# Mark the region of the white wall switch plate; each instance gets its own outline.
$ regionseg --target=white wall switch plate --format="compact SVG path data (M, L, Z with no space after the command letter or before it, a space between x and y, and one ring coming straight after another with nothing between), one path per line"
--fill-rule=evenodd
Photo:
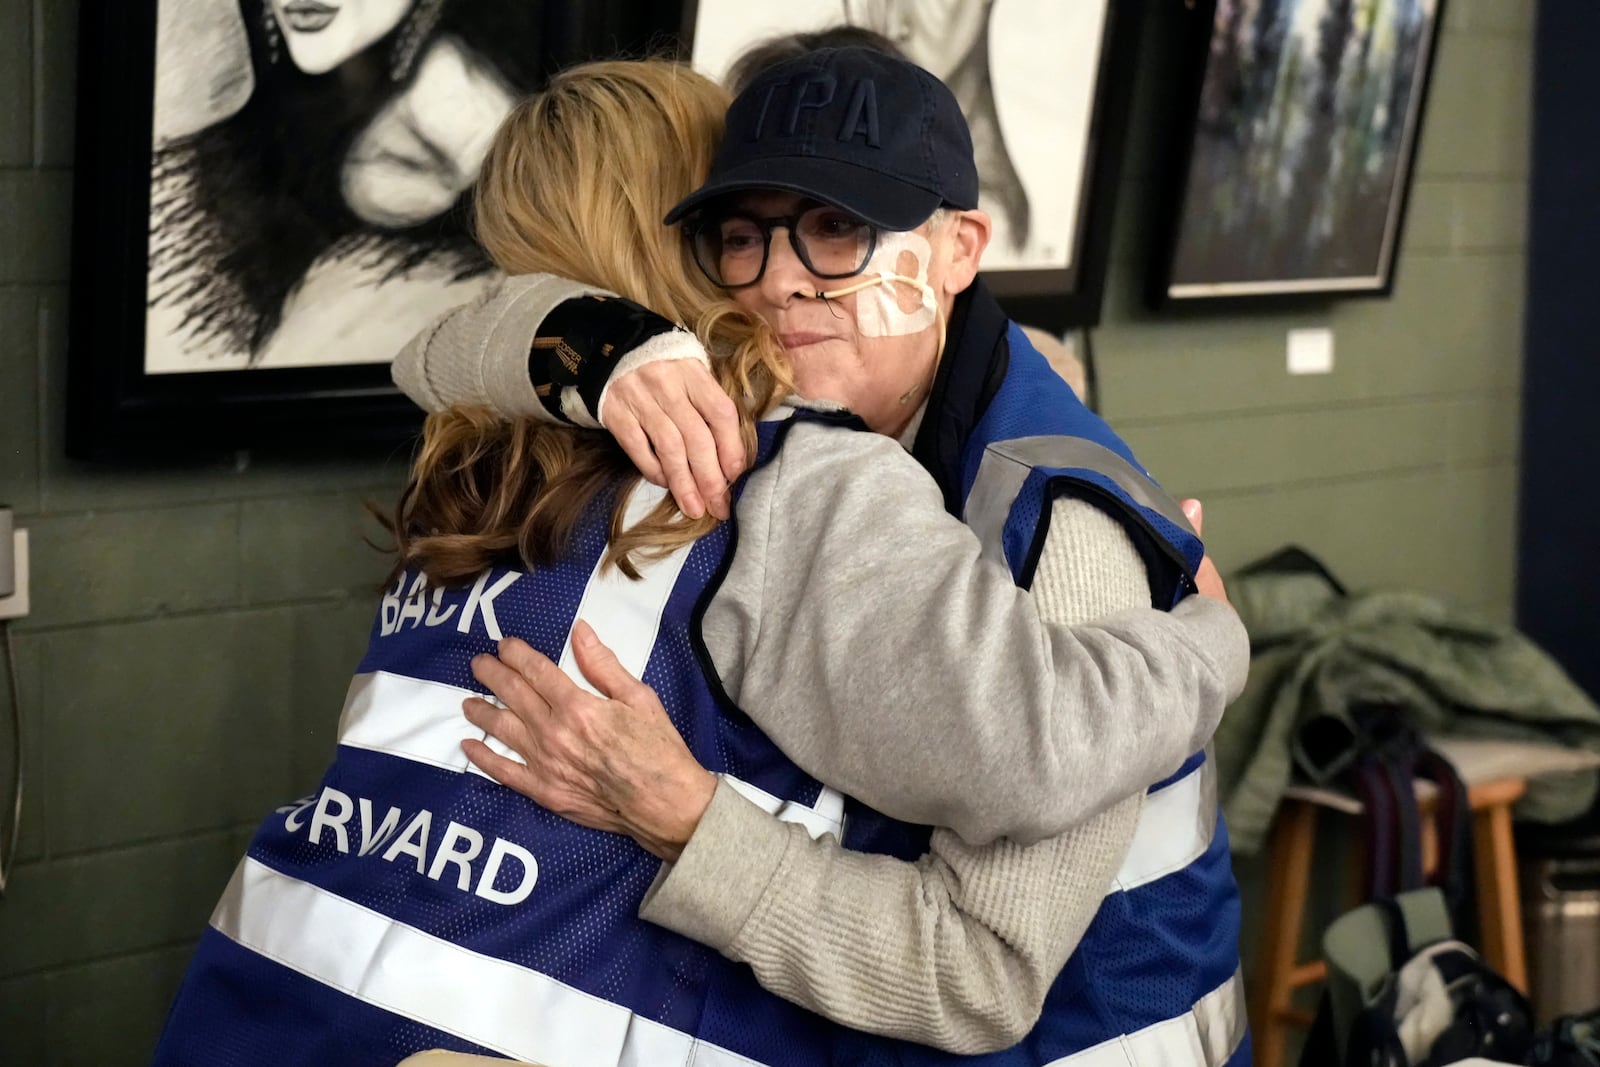
M1289 330L1287 337L1287 370L1290 375L1319 374L1331 373L1334 365L1334 337L1330 328Z
M13 595L0 598L0 619L6 619L23 617L29 614L29 575L28 530L16 528L13 532L14 553L13 562L15 579Z

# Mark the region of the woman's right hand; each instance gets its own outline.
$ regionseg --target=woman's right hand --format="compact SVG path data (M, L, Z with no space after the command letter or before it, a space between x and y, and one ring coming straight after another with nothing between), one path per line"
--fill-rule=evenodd
M498 656L482 655L473 659L472 672L506 707L474 697L462 703L467 719L521 756L525 764L500 755L478 740L463 740L462 747L470 760L487 775L557 814L590 828L628 835L657 857L675 863L704 813L716 789L716 777L700 766L671 722L654 691L630 675L584 621L573 628L572 645L582 674L606 696L597 696L579 687L559 666L517 638L501 640Z
M696 519L708 511L721 520L730 517L729 487L748 466L735 405L705 365L694 359L682 358L649 362L613 378L602 395L598 420L611 433L646 479L669 490L684 514Z

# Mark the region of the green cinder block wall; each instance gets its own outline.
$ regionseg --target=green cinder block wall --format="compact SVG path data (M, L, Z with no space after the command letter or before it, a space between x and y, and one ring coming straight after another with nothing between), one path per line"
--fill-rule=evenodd
M259 816L316 785L348 675L361 655L383 559L363 544L362 499L390 500L403 475L403 460L288 462L261 456L201 456L188 466L113 470L69 462L62 453L72 166L76 4L68 0L0 0L0 496L33 533L33 614L14 627L26 742L27 790L19 862L0 910L0 1026L8 1062L143 1064L192 943ZM1425 587L1504 619L1511 613L1533 5L1522 0L1450 0L1394 298L1282 313L1152 315L1142 303L1150 217L1167 188L1156 140L1166 132L1176 40L1148 33L1117 223L1105 323L1095 335L1104 410L1168 487L1206 499L1208 540L1226 570L1291 540L1319 551L1350 584ZM1336 332L1336 371L1328 376L1290 378L1284 371L1286 330L1324 324ZM0 729L0 775L10 774L10 735Z

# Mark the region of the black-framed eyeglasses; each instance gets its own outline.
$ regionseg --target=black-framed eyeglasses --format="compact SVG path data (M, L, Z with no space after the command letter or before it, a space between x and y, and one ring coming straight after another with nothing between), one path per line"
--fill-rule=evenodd
M806 269L818 278L839 279L860 274L874 250L878 234L874 226L838 208L819 204L791 215L763 217L740 211L722 211L697 219L685 227L697 264L713 284L730 290L747 287L761 280L766 268L774 229L787 229L791 246Z

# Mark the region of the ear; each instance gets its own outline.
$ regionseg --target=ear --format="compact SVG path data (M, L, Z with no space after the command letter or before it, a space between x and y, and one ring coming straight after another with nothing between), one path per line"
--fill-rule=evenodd
M951 249L949 263L940 287L950 296L969 288L977 274L982 255L986 249L992 234L992 220L985 211L974 209L955 212L945 225L945 240Z

